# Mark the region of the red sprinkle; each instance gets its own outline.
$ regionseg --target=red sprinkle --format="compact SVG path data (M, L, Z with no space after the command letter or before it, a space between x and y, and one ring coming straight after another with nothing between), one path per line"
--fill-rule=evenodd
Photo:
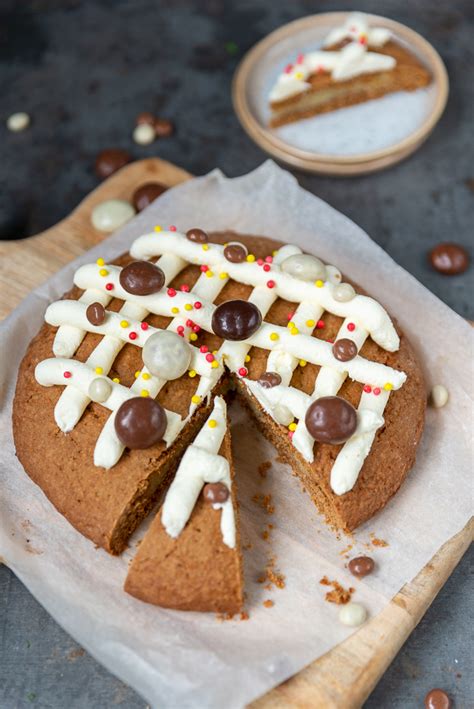
M138 336L136 332L132 332L129 334L129 338L132 340L136 340Z
M176 232L176 226L172 225L169 227L169 231L174 232Z
M381 389L377 387L373 389L373 394L376 396L380 395L381 391Z
M197 300L194 304L194 308L196 309L200 309L202 307L202 303L198 301Z
M190 289L189 285L185 284L184 284L180 286L180 290L183 292L189 292L190 290Z
M207 353L208 351L208 347L206 345L202 345L201 347L200 345L200 352L203 353Z
M323 320L318 320L316 324L316 328L319 329L323 329L325 326L325 324Z
M184 326L181 325L177 327L177 333L181 335L184 334Z
M191 319L187 319L186 322L186 326L188 327L192 327L194 323L193 322Z
M347 329L351 332L355 330L356 327L354 323L350 322L349 324L348 322Z
M289 312L291 313L288 313L287 317L288 321L291 321L294 315L294 312Z
M293 65L291 64L289 64L285 67L284 72L285 73L290 74L293 69Z
M262 266L264 262L265 261L261 258L258 258L257 260L257 264L260 266Z
M359 42L362 46L363 45L367 44L367 39L365 37L361 37L359 40Z
M271 289L275 287L276 284L275 281L271 280L268 280L266 286Z
M108 283L105 285L105 289L109 291L113 290L114 286L112 283Z
M294 435L294 431L290 431L289 430L288 435L291 441L291 439L292 439Z
M184 331L182 332L178 332L178 335L184 338Z
M243 367L242 367L238 370L238 374L242 377L243 377L247 376L248 372L247 368Z
M146 330L145 331L149 328L149 324L146 322L142 322L140 326L142 330Z
M301 53L299 53L297 57L296 62L298 64L302 64L304 60L304 55Z
M209 362L213 362L214 360L215 359L213 354L211 353L207 353L205 359Z
M267 263L263 265L263 269L265 272L269 272L271 270L271 266Z
M201 329L199 325L195 325L195 323L192 327L192 329L194 333L198 333Z
M202 272L207 272L209 270L209 266L204 264L200 266L201 273Z
M273 263L273 257L271 256L266 256L265 258L265 262L270 263L270 264Z
M168 288L167 292L168 296L172 297L176 296L176 290L173 288Z
M63 375L65 379L66 378L67 379L72 377L72 373L69 371L65 371Z

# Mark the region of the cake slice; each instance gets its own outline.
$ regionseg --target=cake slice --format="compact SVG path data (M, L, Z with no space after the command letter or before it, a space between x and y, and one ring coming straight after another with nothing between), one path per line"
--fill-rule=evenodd
M211 414L193 442L186 451L160 510L143 540L130 568L125 584L125 591L146 602L173 609L235 613L241 610L243 598L242 562L239 541L237 504L234 481L230 435L226 418L226 405L222 397L216 397Z
M413 53L394 39L391 32L385 28L369 27L364 15L357 13L350 15L344 26L334 29L326 38L322 50L298 55L294 64L289 64L280 75L270 93L269 99L271 112L270 126L275 127L380 97L396 91L412 91L428 85L431 80L430 74Z

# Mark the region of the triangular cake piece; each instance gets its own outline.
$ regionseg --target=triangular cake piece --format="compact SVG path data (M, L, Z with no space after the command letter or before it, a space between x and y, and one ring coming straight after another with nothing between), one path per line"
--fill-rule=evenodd
M234 613L241 611L243 600L243 583L238 521L238 512L233 469L230 433L227 421L225 400L216 396L212 412L192 444L186 450L162 505L140 545L129 570L125 584L125 591L143 601L174 609Z
M271 112L270 126L275 127L377 98L396 91L411 91L427 86L431 81L431 75L414 53L397 41L389 29L369 25L366 16L360 13L354 13L349 16L346 22L329 33L321 50L298 55L295 62L286 66L271 90L269 98Z

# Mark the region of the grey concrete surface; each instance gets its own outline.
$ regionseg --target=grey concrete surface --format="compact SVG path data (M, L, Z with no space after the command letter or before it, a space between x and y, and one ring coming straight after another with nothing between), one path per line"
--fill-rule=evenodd
M158 155L200 175L217 166L229 175L244 174L267 157L245 136L233 112L230 97L230 80L240 57L260 38L287 21L318 11L360 9L390 16L421 32L441 53L450 74L451 92L447 110L428 142L412 158L385 172L360 178L338 179L295 173L303 186L355 220L402 265L460 314L473 319L473 267L464 275L449 279L429 270L425 253L439 241L455 240L472 249L474 189L472 130L473 4L467 0L412 0L408 3L397 0L345 2L298 0L172 0L89 0L0 0L0 238L18 238L37 233L60 220L97 184L92 168L96 152L107 147L126 147L136 158ZM0 709L47 708L96 709L104 707L144 708L145 703L80 649L51 619L7 568L0 566ZM454 698L456 707L473 707L474 695L470 666L472 662L471 556L467 555L365 704L368 709L421 707L425 692L434 686L444 686ZM144 148L134 145L130 137L137 112L151 110L176 121L177 135ZM32 115L31 129L18 135L6 131L5 120L12 112L24 110Z

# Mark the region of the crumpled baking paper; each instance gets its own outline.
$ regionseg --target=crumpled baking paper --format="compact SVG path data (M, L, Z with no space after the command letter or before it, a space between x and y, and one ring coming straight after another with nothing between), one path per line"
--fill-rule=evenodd
M471 514L472 331L465 322L399 266L353 222L298 186L295 178L268 161L249 175L229 180L218 170L170 190L120 231L72 263L36 290L1 324L0 505L0 555L44 607L90 654L144 697L154 707L242 707L335 646L354 632L337 622L339 607L324 600L327 588L318 582L325 575L346 587L356 586L353 600L362 602L373 618L405 583L413 578L447 540L461 530ZM439 381L448 387L451 399L443 410L428 409L425 430L415 466L406 483L384 511L357 531L354 539L330 532L289 468L276 461L276 451L257 434L253 424L236 404L231 407L241 514L245 559L248 620L218 620L215 615L171 611L147 605L125 594L122 589L129 562L146 525L135 535L128 551L120 558L113 558L80 535L58 514L39 488L27 476L15 457L11 431L11 409L18 364L30 339L40 327L46 306L70 287L75 268L100 256L109 260L128 249L133 239L158 224L175 224L182 232L196 225L206 229L228 229L270 236L298 245L333 263L384 303L410 337L423 362L428 386ZM344 551L351 544L350 556L368 552L377 562L377 572L359 582L347 572ZM256 582L272 557L275 569L287 577L284 590ZM251 498L271 493L275 512L269 515ZM257 471L258 464L271 459L273 466L264 480ZM373 547L371 533L388 542L388 547ZM274 601L274 607L264 607L264 600Z

